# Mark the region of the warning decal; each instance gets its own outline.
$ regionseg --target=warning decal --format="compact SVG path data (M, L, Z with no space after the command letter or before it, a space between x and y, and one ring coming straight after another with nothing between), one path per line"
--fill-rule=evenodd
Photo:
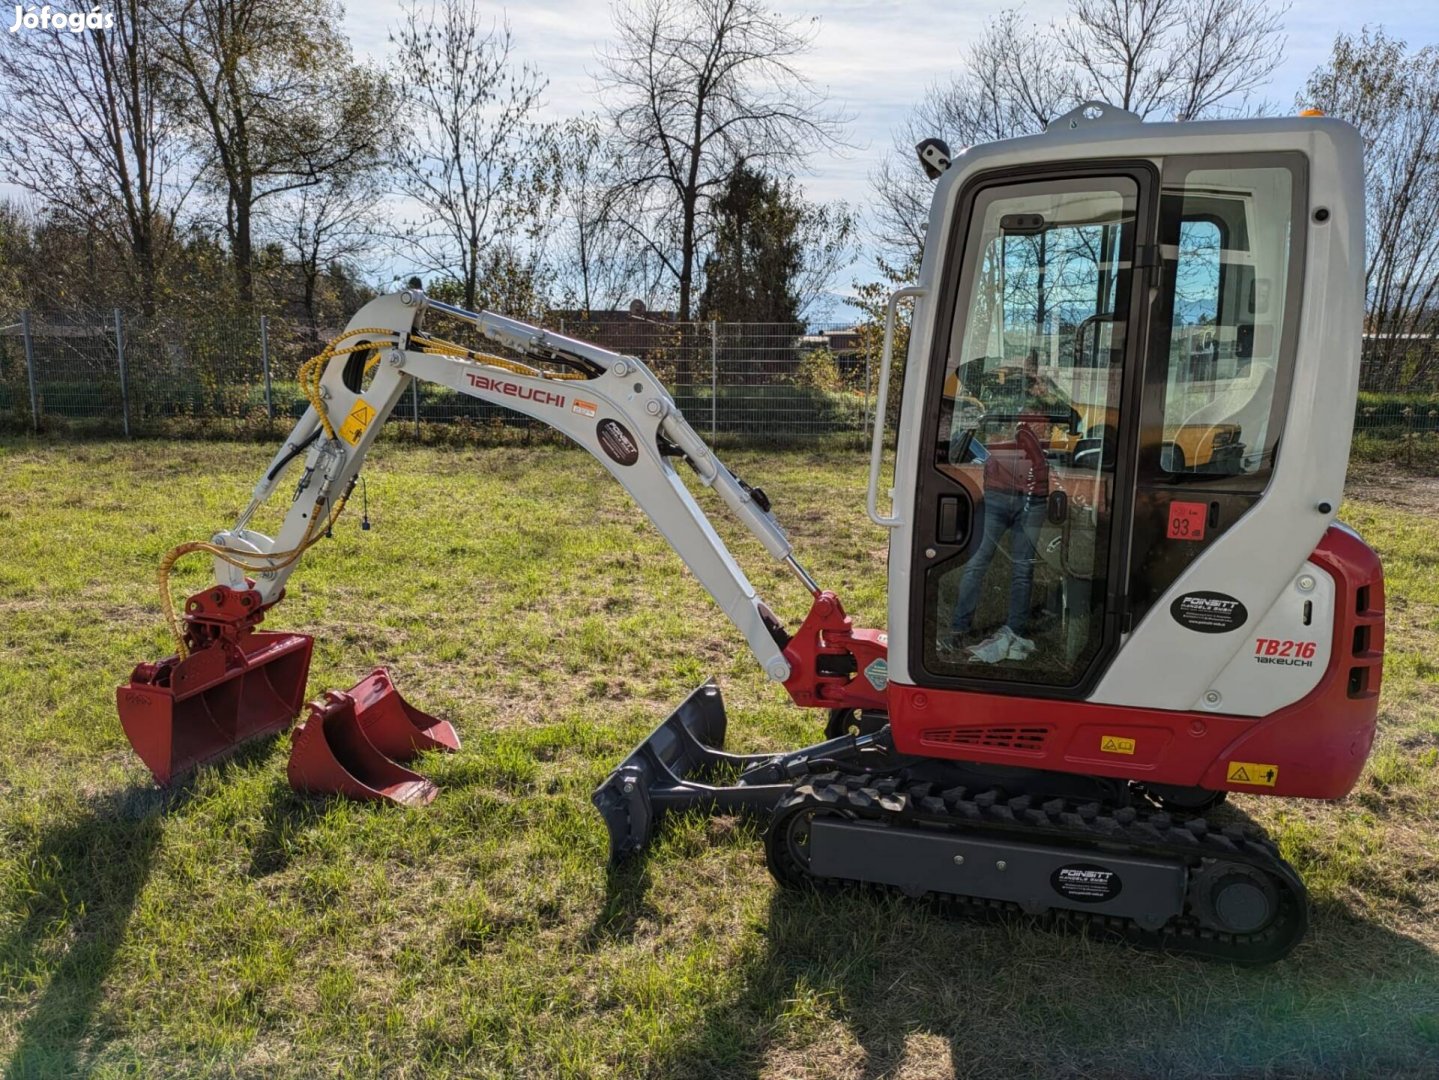
M1108 735L1103 735L1101 739L1101 752L1131 755L1135 754L1135 739Z
M882 657L874 660L864 669L864 673L869 682L879 691L884 691L889 681L888 676L887 659Z
M1277 766L1270 764L1232 761L1227 764L1226 778L1227 782L1273 787L1277 780L1278 770Z
M377 411L360 398L355 404L344 422L339 429L340 436L352 445L356 445L373 420Z
M597 413L597 404L592 402L581 399L575 399L572 405L573 412L593 418Z

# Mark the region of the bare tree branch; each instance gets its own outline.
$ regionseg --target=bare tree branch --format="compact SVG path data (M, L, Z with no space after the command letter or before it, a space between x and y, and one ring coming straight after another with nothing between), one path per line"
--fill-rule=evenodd
M604 51L599 85L623 170L607 194L605 214L628 236L642 243L674 281L680 320L690 318L700 255L712 231L710 206L736 167L746 162L790 175L814 149L838 146L846 118L827 107L823 95L799 69L795 61L810 48L813 33L754 0L619 0L613 10L619 39Z
M153 38L144 27L151 14L141 0L123 0L113 6L113 29L93 29L83 34L45 33L0 39L0 176L34 194L52 216L92 232L117 260L147 314L155 305L158 273L173 242L175 223L194 177L180 134L173 82L161 66Z
M411 1L391 39L395 47L393 63L406 118L391 146L404 193L422 205L424 211L407 224L404 237L420 268L460 282L465 306L474 308L488 250L501 238L513 246L515 233L532 240L556 200L556 165L553 129L535 121L546 83L530 65L512 66L513 41L507 24L496 25L485 19L476 0L443 0L431 11Z

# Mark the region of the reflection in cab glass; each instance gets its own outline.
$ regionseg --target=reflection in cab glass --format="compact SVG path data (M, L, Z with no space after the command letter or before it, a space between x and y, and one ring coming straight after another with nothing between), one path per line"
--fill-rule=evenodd
M1165 380L1160 468L1167 473L1237 476L1269 469L1279 433L1271 428L1290 249L1292 176L1286 167L1188 171L1181 184L1166 185L1161 204L1161 250L1163 257L1163 299L1172 304L1168 362Z
M974 514L966 541L954 557L936 564L925 617L926 664L938 674L1056 685L1076 683L1101 645L1113 489L1138 187L1126 177L1019 182L982 191L976 197L959 278L960 290L941 397L936 467L964 488Z

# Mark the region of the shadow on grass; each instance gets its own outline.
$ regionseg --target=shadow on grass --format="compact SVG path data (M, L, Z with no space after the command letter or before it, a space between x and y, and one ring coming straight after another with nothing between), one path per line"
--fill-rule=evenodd
M327 798L298 792L283 779L273 785L269 798L261 812L262 830L252 847L248 876L255 879L284 871L289 865L292 853L292 839L298 831L322 818L326 811ZM388 808L388 804L373 804L378 809Z
M183 807L193 795L193 779L167 790L145 785L109 794L56 827L32 839L22 860L29 870L23 921L0 942L0 968L22 985L44 986L31 1000L24 1020L19 1024L13 1052L0 1069L0 1076L13 1080L23 1077L70 1077L84 1074L83 1057L108 976L136 905L150 875L161 842L164 816ZM244 767L269 753L269 745L254 745L241 750L221 768Z
M0 1073L7 1077L66 1077L80 1074L79 1053L134 907L148 878L161 835L161 815L172 796L154 789L133 789L99 802L82 816L40 837L28 854L32 894L22 923L3 943L4 966L24 980L45 984L19 1028L13 1055Z
M658 918L658 911L648 898L651 882L648 858L630 858L617 866L612 864L606 868L606 900L580 942L584 952L592 952L605 946L631 940L642 923Z
M1082 932L1046 930L1020 915L984 920L944 913L934 905L855 891L833 897L775 890L763 949L735 978L737 993L715 1002L651 1068L655 1076L694 1078L799 1076L966 1078L990 1080L1239 1076L1339 1076L1431 1077L1439 1052L1439 958L1417 941L1329 909L1316 912L1319 928L1307 946L1279 965L1255 969L1151 953L1089 939Z
M761 947L744 951L747 959L677 1041L658 1053L646 1072L657 1076L693 1078L801 1076L964 1078L1128 1078L1250 1075L1432 1077L1439 1057L1439 955L1423 944L1328 901L1312 905L1309 935L1284 962L1255 968L1145 951L1091 935L1071 924L1007 913L978 917L939 902L912 900L895 893L851 887L829 892L775 888ZM642 918L649 875L643 857L610 874L608 897L586 941L620 938ZM1250 821L1245 813L1228 806L1209 815L1217 823Z

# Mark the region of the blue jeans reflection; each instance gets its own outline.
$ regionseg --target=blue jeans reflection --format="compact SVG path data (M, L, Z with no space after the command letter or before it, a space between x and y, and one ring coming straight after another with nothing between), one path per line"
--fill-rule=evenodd
M1012 568L1007 625L1016 635L1025 636L1029 623L1038 538L1045 516L1046 501L1043 496L1001 491L986 491L983 503L983 534L980 546L964 567L952 625L956 635L970 631L979 600L983 580L1001 541L1007 532L1013 532L1010 550Z

